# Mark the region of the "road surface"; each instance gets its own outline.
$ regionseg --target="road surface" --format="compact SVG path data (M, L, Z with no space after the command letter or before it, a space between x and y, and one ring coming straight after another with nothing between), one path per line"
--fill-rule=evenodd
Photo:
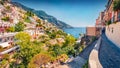
M102 36L102 40L99 52L99 58L101 65L102 63L103 68L120 68L120 48L117 47L117 46L107 39L106 35L103 33Z
M73 60L67 64L70 68L82 68L83 66L87 61L89 57L90 52L91 52L94 47L96 43L96 41L94 42L83 50L79 55L80 56L78 56Z

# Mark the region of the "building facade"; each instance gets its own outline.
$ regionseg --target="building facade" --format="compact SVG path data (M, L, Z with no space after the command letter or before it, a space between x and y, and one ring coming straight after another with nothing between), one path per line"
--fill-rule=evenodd
M96 31L96 27L87 27L86 30L86 35L89 36L96 36L97 35Z
M108 2L106 6L106 8L104 12L105 12L104 17L103 16L104 22L106 22L111 21L112 23L120 21L120 10L116 11L115 12L113 8L114 6L114 1L117 1L115 0L108 0Z

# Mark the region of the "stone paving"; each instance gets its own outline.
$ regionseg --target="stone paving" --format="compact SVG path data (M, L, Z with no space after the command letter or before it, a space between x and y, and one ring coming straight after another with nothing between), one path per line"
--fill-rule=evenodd
M102 41L99 52L99 59L103 67L104 68L120 68L120 48L119 48L114 44L110 41L108 40L105 34L102 34Z
M92 50L93 49L95 44L96 44L96 41L90 45L83 50L79 55L80 56L78 56L66 65L70 68L82 68L83 66L87 61L89 57L89 55Z

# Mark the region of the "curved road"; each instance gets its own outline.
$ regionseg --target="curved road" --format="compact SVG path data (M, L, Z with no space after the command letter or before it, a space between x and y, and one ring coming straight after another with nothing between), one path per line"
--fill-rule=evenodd
M90 53L94 47L97 41L96 41L92 43L85 48L77 57L67 64L69 67L70 68L82 68L83 66L87 61L89 57Z
M117 47L117 46L107 39L106 35L103 33L102 35L102 39L100 48L99 53L99 58L101 65L102 63L103 68L120 68L120 48Z

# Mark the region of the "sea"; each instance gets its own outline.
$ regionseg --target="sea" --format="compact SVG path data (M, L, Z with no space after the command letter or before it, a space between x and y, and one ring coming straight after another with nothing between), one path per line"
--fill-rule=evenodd
M62 30L69 34L73 35L75 38L79 38L80 36L80 34L86 34L86 27L76 27L72 28L66 28Z

